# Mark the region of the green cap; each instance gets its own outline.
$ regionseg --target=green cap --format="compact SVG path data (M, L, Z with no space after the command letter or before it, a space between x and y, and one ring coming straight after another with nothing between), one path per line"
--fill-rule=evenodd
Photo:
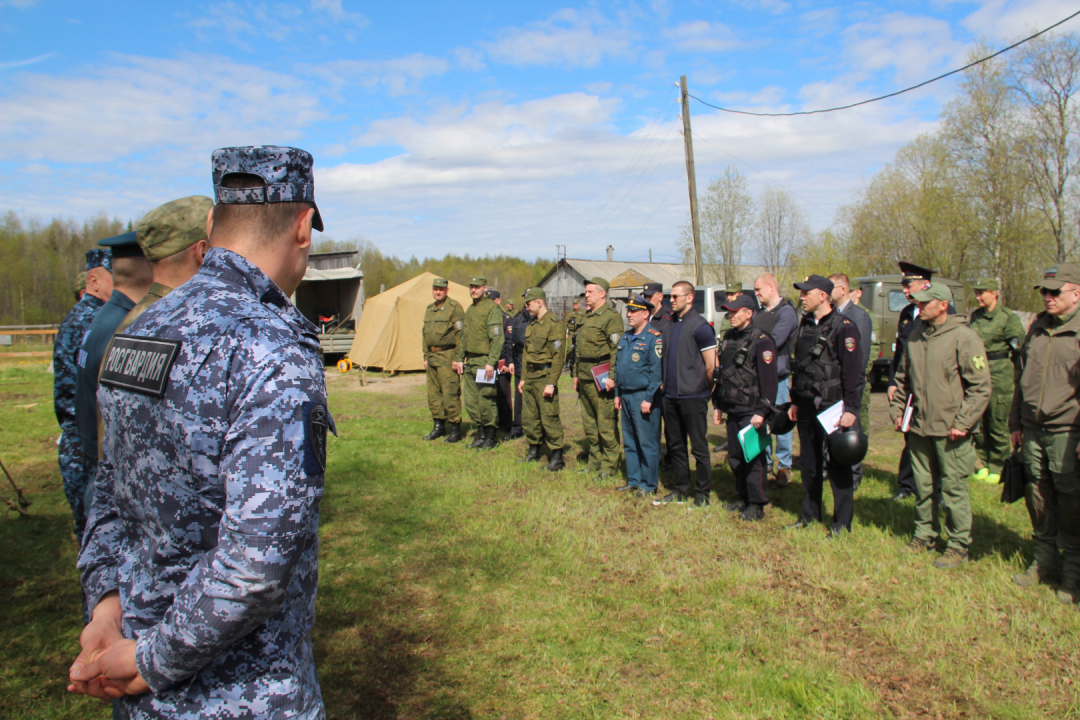
M73 291L77 293L78 292L85 289L86 285L86 278L87 274L86 271L82 271L77 275L75 280L73 284Z
M137 229L137 241L148 261L158 261L187 249L199 241L207 238L206 227L208 213L214 204L211 198L204 196L190 196L169 202L147 213L140 222Z
M595 277L586 280L584 284L586 285L593 284L603 288L605 292L609 291L610 287L609 282L604 279L600 277Z
M730 283L725 286L725 293L739 293L743 292L744 288L742 282L738 283Z
M1067 283L1071 283L1080 285L1080 269L1076 264L1070 263L1061 263L1046 270L1041 282L1035 286L1035 289L1044 288L1050 290L1055 290L1060 289Z
M484 276L475 276L470 279L469 285L478 287L487 285L487 278Z
M953 300L952 293L948 286L943 283L937 282L932 282L926 289L911 293L911 298L918 302L927 302L933 300L940 300L950 302Z
M985 290L996 291L1000 290L1000 284L998 280L994 278L981 278L973 284L972 289L978 291Z
M538 299L545 300L547 299L546 293L542 288L536 287L532 287L527 290L524 298L526 303L527 302Z
M448 288L448 283L447 279L443 278L435 278L432 282L432 287L437 288Z

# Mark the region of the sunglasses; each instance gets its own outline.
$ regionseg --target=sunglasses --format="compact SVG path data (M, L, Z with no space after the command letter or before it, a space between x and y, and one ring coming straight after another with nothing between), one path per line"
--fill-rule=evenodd
M1059 297L1062 291L1061 289L1054 289L1040 288L1039 291L1041 295L1046 296L1055 297Z

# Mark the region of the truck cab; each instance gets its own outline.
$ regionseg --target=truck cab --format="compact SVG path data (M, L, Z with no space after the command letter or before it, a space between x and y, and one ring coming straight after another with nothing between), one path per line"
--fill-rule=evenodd
M856 278L856 282L862 290L862 305L875 320L880 346L878 357L873 359L873 366L869 376L873 386L888 382L889 369L895 350L895 343L899 314L909 302L903 292L901 283L902 275L882 275ZM953 305L959 315L967 315L966 293L962 284L954 280L935 277L932 282L946 284L952 291L954 300Z

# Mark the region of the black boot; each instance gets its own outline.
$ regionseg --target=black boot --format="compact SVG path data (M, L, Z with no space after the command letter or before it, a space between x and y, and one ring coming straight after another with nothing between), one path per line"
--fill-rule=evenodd
M548 471L555 472L562 470L565 466L563 458L563 450L560 448L552 451L549 462L546 468Z
M494 449L497 445L498 441L496 436L497 428L493 426L484 428L486 432L484 442L478 449Z
M431 433L423 437L424 440L434 440L446 435L445 420L435 419L433 429Z
M519 462L523 463L540 461L541 456L540 449L540 445L530 445L526 456L521 460Z
M486 428L483 426L477 426L473 442L469 443L466 447L474 449L479 449L484 445L486 437Z
M456 443L463 439L460 430L460 423L449 423L449 431L444 441L448 443Z

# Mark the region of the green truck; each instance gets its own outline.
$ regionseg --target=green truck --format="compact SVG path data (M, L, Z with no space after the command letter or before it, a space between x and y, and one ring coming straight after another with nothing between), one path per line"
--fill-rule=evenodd
M899 314L908 303L901 286L902 276L898 274L861 277L856 280L863 292L861 304L875 319L880 345L878 357L874 359L870 377L873 386L884 384L888 381L890 364L895 350L895 341ZM965 287L957 281L941 278L933 278L935 283L941 282L949 286L953 294L956 313L967 316L968 312Z

